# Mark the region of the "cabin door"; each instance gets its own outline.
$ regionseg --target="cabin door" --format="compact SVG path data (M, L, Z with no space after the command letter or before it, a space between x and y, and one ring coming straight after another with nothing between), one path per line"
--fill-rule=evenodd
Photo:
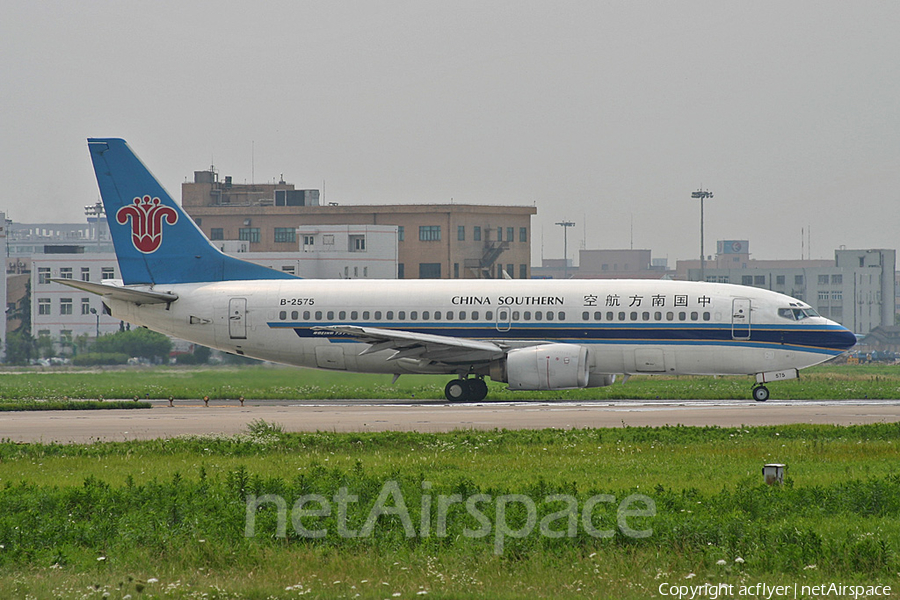
M247 321L246 317L247 309L247 298L231 298L229 301L229 315L228 319L229 337L232 339L247 339Z
M732 337L736 340L746 340L750 339L751 329L751 300L747 298L736 298L733 300L732 321Z

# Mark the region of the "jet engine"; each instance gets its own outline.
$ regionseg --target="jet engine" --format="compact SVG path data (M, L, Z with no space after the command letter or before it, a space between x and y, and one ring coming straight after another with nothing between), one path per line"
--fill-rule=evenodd
M585 346L570 344L543 344L509 351L506 358L506 379L511 390L556 390L586 387L590 380L588 350Z

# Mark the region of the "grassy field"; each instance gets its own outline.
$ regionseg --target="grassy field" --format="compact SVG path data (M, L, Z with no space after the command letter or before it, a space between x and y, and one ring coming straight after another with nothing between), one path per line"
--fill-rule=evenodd
M301 596L331 598L661 598L660 585L732 584L736 598L741 585L887 584L900 591L900 424L842 427L798 425L754 428L622 428L603 430L353 434L282 432L277 425L255 421L245 434L88 445L0 444L0 598L297 598ZM759 469L767 462L789 464L784 486L764 486ZM266 496L283 499L288 513L283 537L279 536L277 502L248 502ZM441 502L455 496L480 499L475 512L462 503L444 504L441 532ZM622 507L629 497L637 500L622 526ZM341 490L358 498L339 508ZM294 504L302 497L319 499L302 507ZM366 529L375 507L385 509ZM533 504L534 520L529 529L528 501ZM341 527L361 535L343 536ZM630 531L652 532L643 538Z
M404 398L441 399L447 376L404 375L392 386L390 375L374 375L280 367L204 368L190 367L176 368L160 368L71 371L16 371L0 372L0 400L124 399L211 398L283 399ZM490 400L557 399L748 399L753 382L752 377L698 377L634 376L627 383L601 388L555 392L510 392L504 384L490 383ZM770 389L772 399L900 399L900 367L889 366L834 365L803 370L801 379L771 384Z

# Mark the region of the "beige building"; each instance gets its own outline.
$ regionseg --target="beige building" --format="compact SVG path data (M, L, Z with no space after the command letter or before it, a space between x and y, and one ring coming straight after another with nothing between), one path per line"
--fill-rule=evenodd
M398 227L397 278L501 278L505 270L511 278L530 278L531 218L538 209L528 206L498 206L461 204L320 206L318 190L295 190L292 183L233 185L228 177L223 183L210 171L195 172L195 182L182 184L182 206L211 240L247 240L250 252L274 252L292 250L304 245L296 230L304 226L327 225L389 225Z

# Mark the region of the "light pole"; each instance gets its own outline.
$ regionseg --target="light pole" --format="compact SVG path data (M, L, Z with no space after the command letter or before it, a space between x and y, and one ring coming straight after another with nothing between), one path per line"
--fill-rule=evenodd
M707 198L713 198L713 194L707 190L700 189L692 193L691 198L700 199L700 281L705 281L705 265L704 242L704 200Z
M564 231L564 279L568 279L568 269L567 246L567 228L572 227L576 224L571 221L562 221L560 222L556 222L555 224L563 227Z
M99 320L100 316L98 312L95 308L91 308L90 311L91 314L95 315L96 319L96 338L99 338Z

